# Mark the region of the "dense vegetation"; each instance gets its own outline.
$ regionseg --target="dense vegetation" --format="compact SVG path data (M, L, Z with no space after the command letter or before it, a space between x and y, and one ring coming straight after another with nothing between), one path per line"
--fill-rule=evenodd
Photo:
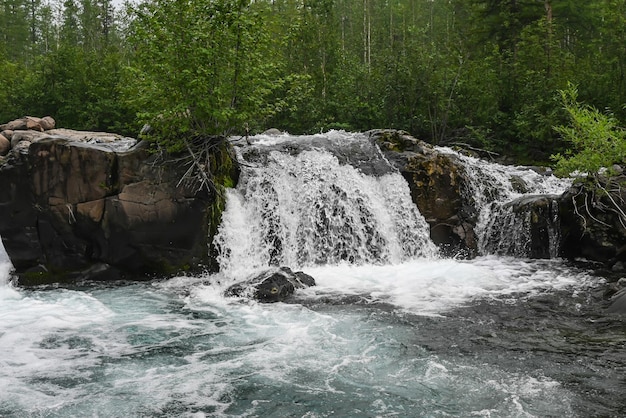
M151 0L113 8L111 0L0 0L0 122L27 114L55 116L60 126L82 129L101 129L136 135L142 123L149 122L164 139L187 133L206 135L262 130L274 126L297 134L331 129L364 130L379 127L403 129L435 144L463 142L530 161L548 161L550 154L567 153L572 100L610 112L611 123L626 119L626 2L614 0L583 1L571 0ZM566 95L570 85L577 86L576 97Z

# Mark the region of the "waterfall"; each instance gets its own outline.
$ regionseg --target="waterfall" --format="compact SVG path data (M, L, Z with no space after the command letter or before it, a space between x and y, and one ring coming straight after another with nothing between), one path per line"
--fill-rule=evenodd
M548 172L542 173L529 167L507 166L464 155L447 148L437 148L441 152L455 155L462 163L469 180L464 191L466 198L472 201L478 212L478 219L476 229L480 254L509 255L519 257L553 258L558 256L559 248L558 196L571 185L572 179L560 179Z
M402 176L389 164L380 151L365 135L332 131L323 135L293 137L288 135L270 137L261 135L251 139L254 144L237 148L238 158L242 165L242 173L237 189L227 190L227 202L221 225L215 240L221 271L231 275L273 265L286 265L296 268L315 265L344 263L357 264L373 263L378 264L396 263L419 257L435 257L438 251L429 237L428 226L411 199L408 185Z

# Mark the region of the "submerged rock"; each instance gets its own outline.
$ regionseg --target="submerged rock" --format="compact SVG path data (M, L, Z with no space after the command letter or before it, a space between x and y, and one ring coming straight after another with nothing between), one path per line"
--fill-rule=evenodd
M314 278L301 271L293 272L289 267L281 267L279 268L269 269L258 274L249 279L231 286L224 292L225 296L233 297L248 297L262 302L269 303L282 301L293 294L296 289L315 286L315 282Z

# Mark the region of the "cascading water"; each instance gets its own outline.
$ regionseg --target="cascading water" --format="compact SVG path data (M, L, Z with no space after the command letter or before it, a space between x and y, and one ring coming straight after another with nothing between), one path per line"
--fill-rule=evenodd
M216 242L220 252L218 259L223 272L236 276L241 272L272 265L286 265L298 268L345 262L356 264L372 263L379 264L396 263L419 257L434 257L438 251L428 236L428 225L411 200L407 183L384 159L378 148L362 135L334 132L329 134L306 137L277 136L256 138L257 143L238 151L244 167L237 189L228 192L226 209Z
M437 148L440 152L452 154L462 162L469 180L465 192L467 198L473 201L479 215L476 230L480 254L508 255L517 257L558 258L559 248L558 202L557 197L571 185L572 179L561 179L549 174L541 174L527 167L507 166L464 155L447 148ZM539 223L537 216L541 217L541 237L533 237L533 223Z
M601 279L559 260L531 260L491 255L469 260L440 259L428 237L426 224L411 202L407 186L365 136L333 132L329 134L295 138L258 136L250 140L255 144L238 149L245 167L239 188L230 191L218 239L222 272L133 283L84 283L24 289L10 284L9 259L0 250L0 417L307 417L470 417L623 416L626 412L623 396L624 357L623 322L599 314ZM318 285L300 290L286 303L262 304L242 298L225 298L224 289L234 280L243 280L251 270L282 263L312 275ZM492 168L476 160L476 174L496 186L473 191L482 203L516 198L507 184L511 174L485 173ZM490 216L484 208L482 226Z

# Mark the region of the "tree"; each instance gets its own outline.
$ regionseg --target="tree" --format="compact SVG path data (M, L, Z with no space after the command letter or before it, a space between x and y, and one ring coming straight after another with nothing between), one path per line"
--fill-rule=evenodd
M31 48L32 44L31 39L31 20L29 10L29 3L25 0L1 0L0 5L0 39L3 45L3 49L9 59L15 62L26 63L30 57Z
M261 119L267 110L265 99L272 95L276 65L263 54L271 43L262 18L263 5L244 0L203 0L191 2L184 0L158 0L140 5L135 11L136 17L131 27L130 41L136 52L134 64L128 70L126 96L143 121L150 124L157 133L156 138L161 144L175 149L183 146L181 139L185 136L226 134L252 121Z

